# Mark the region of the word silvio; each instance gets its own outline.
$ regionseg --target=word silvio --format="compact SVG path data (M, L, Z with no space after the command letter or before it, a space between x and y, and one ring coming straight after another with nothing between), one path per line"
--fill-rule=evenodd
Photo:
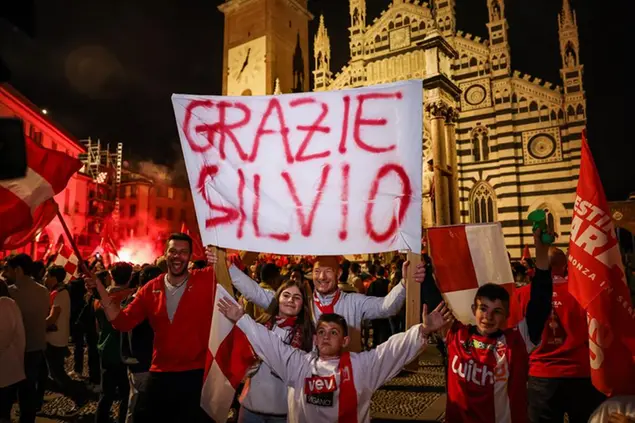
M236 225L236 238L242 238L247 224L251 225L256 236L286 242L291 238L290 232L266 233L261 229L261 204L263 187L282 183L282 192L276 192L276 196L286 196L295 205L295 215L302 237L311 237L315 218L322 205L324 195L338 189L339 240L346 240L348 236L350 183L352 172L365 172L369 182L366 191L364 220L366 233L371 240L381 243L394 237L409 207L412 194L412 184L404 166L394 159L397 146L394 140L363 136L371 131L376 131L388 125L386 117L377 116L375 107L368 116L369 103L376 107L378 102L383 102L383 108L388 109L403 98L402 92L397 90L392 92L369 92L341 97L339 104L323 101L321 97L308 95L288 100L268 98L264 113L253 109L250 102L231 98L191 100L187 105L181 127L184 137L192 152L205 157L204 164L200 169L196 185L211 213L204 223L207 229L228 225ZM399 196L398 209L390 221L373 222L373 209L382 180L396 177L401 183L402 191ZM214 201L206 192L205 185L227 169L237 174L236 204ZM314 186L309 187L313 198L303 200L301 194L307 192L306 186L301 186L291 173L294 168L296 177L307 169L317 169L319 173ZM281 151L279 172L268 172L260 163L271 155L272 150ZM376 170L360 167L360 153L375 157L385 156L386 160Z

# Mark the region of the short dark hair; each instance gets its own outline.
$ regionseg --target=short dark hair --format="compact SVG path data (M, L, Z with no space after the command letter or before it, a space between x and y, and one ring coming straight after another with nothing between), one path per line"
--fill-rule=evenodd
M168 238L166 242L166 251L168 245L171 240L180 241L187 241L189 245L190 252L192 252L193 247L193 243L192 238L188 235L184 233L172 233Z
M157 266L152 265L148 265L141 270L139 280L139 286L144 286L148 282L154 279L163 273L161 269Z
M113 280L115 284L120 286L127 284L130 280L133 270L133 268L131 264L123 262L117 262L111 267L110 272Z
M354 274L355 274L361 271L361 267L359 263L357 262L352 262L351 264L350 271Z
M376 276L384 278L386 272L384 267L382 266L376 266L375 270Z
M39 273L43 270L46 270L46 267L43 261L39 260L34 262L33 261L32 270L31 268L32 275L33 277L37 277Z
M487 283L487 284L480 286L475 296L474 303L476 306L476 301L482 298L486 298L491 301L501 300L506 309L509 310L510 297L509 293L505 288L500 285L491 283Z
M33 266L33 262L30 256L24 253L20 253L14 255L8 256L7 263L12 269L21 268L24 274L31 277Z
M96 277L98 277L99 278L101 283L104 284L106 283L107 277L110 273L108 270L103 270L96 273Z
M325 313L319 317L317 322L316 329L319 327L320 323L334 323L340 326L342 330L344 336L348 336L348 328L346 320L343 316L335 313Z
M273 263L267 263L261 267L260 272L260 277L261 281L266 283L270 282L276 278L280 275L280 269Z
M66 277L66 273L65 269L61 266L57 265L51 265L47 270L48 275L55 278L57 280L58 284L62 284L64 281Z

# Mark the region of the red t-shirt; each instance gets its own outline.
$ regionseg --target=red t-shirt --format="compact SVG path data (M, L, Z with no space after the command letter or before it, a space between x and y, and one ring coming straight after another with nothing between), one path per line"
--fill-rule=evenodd
M446 336L449 365L448 374L448 396L446 410L446 423L527 423L526 387L528 360L528 352L535 347L529 338L526 325L523 320L516 328L505 329L496 337L483 336L478 333L475 326L456 322Z
M171 323L168 317L164 282L165 274L159 276L142 287L137 293L134 300L111 322L114 328L122 332L129 331L147 318L154 332L153 356L150 372L177 372L200 369L204 369L207 357L211 320L214 308L214 300L216 288L216 281L213 267L207 267L199 270L192 271Z
M590 377L590 367L587 318L585 311L568 291L568 279L553 276L553 287L552 312L545 325L540 345L530 356L530 362L529 375L534 377L555 378L568 377L575 378ZM511 322L520 320L525 313L530 296L530 284L515 291L511 308Z

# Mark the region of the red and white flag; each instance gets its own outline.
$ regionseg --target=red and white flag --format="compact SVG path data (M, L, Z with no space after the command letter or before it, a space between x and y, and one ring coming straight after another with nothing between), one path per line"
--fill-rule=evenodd
M234 298L221 285L217 284L208 348L208 355L205 372L204 382L201 397L201 406L214 421L221 423L225 423L238 386L244 378L249 368L254 364L256 357L246 336L237 326L217 310L218 301L222 298L226 298L235 303Z
M58 252L54 261L52 265L62 266L66 272L65 282L77 277L79 273L79 259L71 248L65 245L63 245Z
M583 132L580 172L572 220L568 259L569 291L588 313L589 344L590 350L591 375L594 386L606 395L618 395L635 394L635 311L632 306L621 258L618 241L605 195L592 155L586 140L586 132Z
M13 249L21 247L31 241L55 216L57 212L57 206L53 199L55 195L63 191L73 174L79 170L82 165L80 161L61 152L48 149L40 146L29 138L26 138L27 163L28 167L25 177L15 179L0 181L0 240L0 249Z
M182 222L181 233L184 233L188 235L192 238L193 245L192 258L196 260L197 259L205 259L205 251L202 242L200 238L197 234L191 232L185 222Z
M474 319L471 309L475 295L479 287L488 283L502 284L511 294L514 287L514 280L505 246L504 239L500 223L483 224L447 226L428 228L429 249L437 284L446 301L450 306L458 319L464 323L474 323Z

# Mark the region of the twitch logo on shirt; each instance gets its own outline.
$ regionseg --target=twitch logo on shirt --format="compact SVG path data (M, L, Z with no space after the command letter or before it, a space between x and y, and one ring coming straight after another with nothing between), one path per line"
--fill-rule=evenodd
M318 406L327 407L332 407L334 402L334 394L337 389L336 379L334 375L323 377L314 375L309 378L305 378L305 385L304 390L307 403Z

